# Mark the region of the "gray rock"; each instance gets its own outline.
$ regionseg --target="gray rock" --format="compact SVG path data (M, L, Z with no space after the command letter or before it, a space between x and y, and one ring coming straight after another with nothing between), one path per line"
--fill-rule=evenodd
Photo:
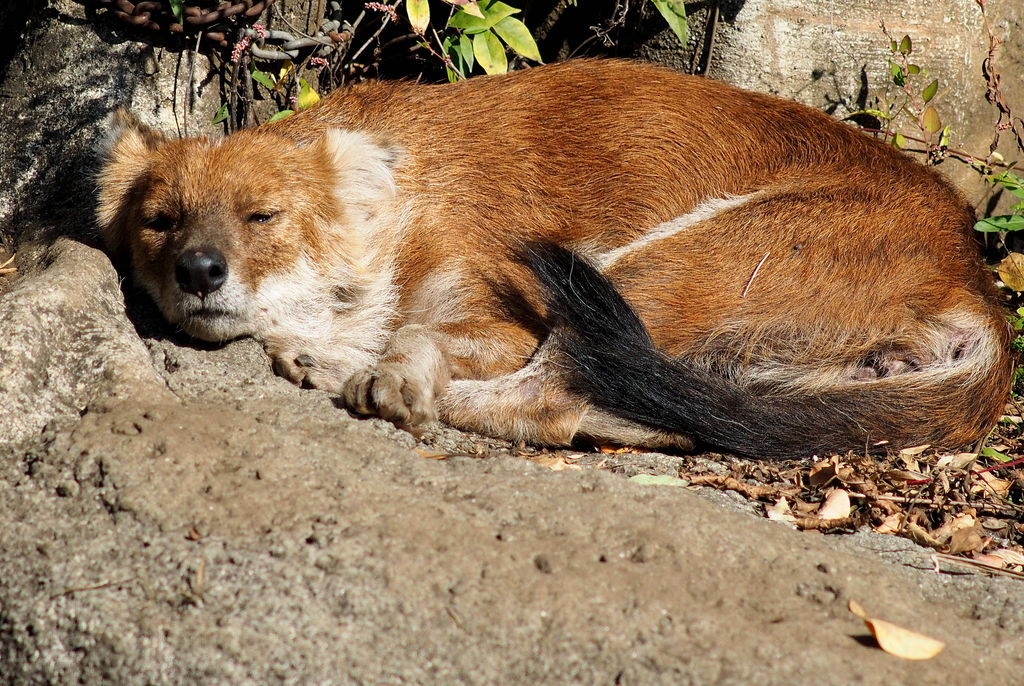
M129 385L134 393L143 388L152 393L167 392L152 368L145 348L125 315L124 299L119 287L119 280L108 258L101 251L61 238L39 255L39 272L22 279L4 296L0 317L0 403L5 420L0 425L0 446L36 438L51 421L61 424L77 419L91 399L100 396L119 397Z

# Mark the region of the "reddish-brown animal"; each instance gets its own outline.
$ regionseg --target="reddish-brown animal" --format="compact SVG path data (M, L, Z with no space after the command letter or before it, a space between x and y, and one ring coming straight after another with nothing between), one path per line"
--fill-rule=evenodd
M125 258L171 322L208 341L250 335L262 339L279 373L295 382L338 393L352 409L412 425L440 418L462 428L556 446L581 438L657 447L691 447L694 439L750 455L783 456L924 443L963 444L983 436L1001 414L1012 371L1007 328L972 236L973 211L940 176L879 142L802 105L650 66L618 61L579 61L442 86L369 82L333 94L316 108L224 138L168 140L124 113L116 116L100 181L99 225L111 251Z

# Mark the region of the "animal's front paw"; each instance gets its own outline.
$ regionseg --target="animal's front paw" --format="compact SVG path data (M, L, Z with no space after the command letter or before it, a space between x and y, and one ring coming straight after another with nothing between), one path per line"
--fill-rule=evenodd
M279 376L303 388L323 390L340 395L344 387L344 382L349 373L349 369L342 369L340 365L335 365L316 358L309 354L289 351L275 350L268 348L267 353L271 357L273 370Z
M391 360L385 359L374 368L357 371L346 383L341 395L347 407L360 414L380 416L401 426L412 426L425 424L437 420L436 398L441 394L449 380L447 370L441 370L438 366L418 364L404 360Z
M351 410L363 414L380 416L404 427L414 426L436 421L437 417L436 398L441 395L451 378L450 364L443 340L435 333L420 325L408 325L397 330L390 341L385 356L373 367L358 371L347 380L341 395L345 403Z

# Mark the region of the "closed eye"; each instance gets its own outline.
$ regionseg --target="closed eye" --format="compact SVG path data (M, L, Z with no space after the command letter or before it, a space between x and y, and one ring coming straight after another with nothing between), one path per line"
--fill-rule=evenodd
M262 211L252 213L248 218L248 223L264 224L269 222L279 213L275 211Z
M172 230L177 226L177 219L167 214L157 214L144 219L143 223L145 227L158 232L164 232Z

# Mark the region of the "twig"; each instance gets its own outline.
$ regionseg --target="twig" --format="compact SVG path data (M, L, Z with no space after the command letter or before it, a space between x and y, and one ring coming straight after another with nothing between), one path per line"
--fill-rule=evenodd
M185 111L184 133L187 138L189 131L189 116L193 109L194 103L194 91L195 65L203 34L201 31L197 33L195 48L187 51L189 68L188 69L188 87L184 103Z
M946 148L944 152L967 164L973 164L979 160L979 156L972 154L965 150L952 148ZM1024 171L1024 167L1008 164L1004 162L995 161L985 162L985 166L1005 168L1008 171ZM882 129L860 126L859 130L869 133L876 133L888 136L894 135L896 131L889 129ZM905 139L926 145L930 145L929 141L915 136L905 134L901 134ZM930 150L905 149L909 152L927 153Z
M947 554L939 553L934 553L930 556L934 564L936 572L942 572L939 563L944 562L957 566L967 567L973 570L979 571L996 575L1001 575L1024 580L1024 572L1020 572L1012 570L1004 569L976 561Z
M710 10L710 16L708 21L700 51L695 50L691 59L690 74L706 75L710 69L717 32L718 24L720 16L720 8L721 0L715 0L713 5ZM698 56L704 57L700 72L697 72Z
M384 14L382 23L378 28L364 43L364 44L349 57L349 61L353 62L359 58L359 57L372 42L380 36L390 21L390 16ZM397 7L397 2L395 6Z
M250 126L255 118L252 106L254 102L254 94L253 79L247 72L243 80L244 96L244 102L242 123L242 127L246 128ZM251 52L245 52L241 59L245 60L245 65L244 69L248 72L249 68L252 64L252 59Z
M629 10L629 0L616 0L616 4L605 26L590 26L589 29L594 32L594 35L585 40L571 52L570 57L574 56L585 46L595 39L599 39L605 47L612 47L614 42L609 35L613 30L623 25Z
M445 610L448 615L456 626L461 630L465 630L465 627L460 617L456 611L451 607L446 605Z
M991 27L986 10L985 0L976 0L981 12L989 44L988 54L982 65L982 71L987 83L986 100L997 107L998 117L994 125L994 136L990 148L990 154L988 160L990 161L998 146L1000 137L1000 131L1009 129L1014 135L1018 149L1024 151L1024 138L1014 122L1013 112L1007 103L1001 88L1001 75L996 66L996 55L1002 44L1003 40L995 34ZM1024 120L1017 118L1018 122L1024 123Z
M855 526L854 517L832 518L825 518L817 516L806 516L804 517L796 517L790 522L799 529L804 530L827 530L845 528Z
M234 133L241 122L238 117L237 102L238 104L238 81L240 64L240 60L232 62L229 84L228 105L229 109L227 121L228 134ZM235 40L240 39L240 33Z
M724 490L732 490L752 499L775 498L781 495L791 494L800 491L797 487L760 486L745 483L732 476L708 475L698 475L694 476L684 475L692 486L708 486Z
M205 557L201 557L193 576L189 581L190 588L192 592L200 601L204 601L205 572L206 568L206 561Z
M77 587L66 589L60 593L52 595L53 598L70 595L80 592L99 590L109 587L122 585L134 581L137 577L132 577L121 580L105 582L99 584L81 587Z
M1024 513L1024 507L991 503L971 502L959 500L952 500L938 501L934 499L894 496L879 494L874 495L850 492L850 497L854 498L880 500L915 505L928 505L934 507L954 506L971 507L992 512L1017 514Z
M1018 465L1019 464L1024 464L1024 458L1018 458L1011 461L994 465L980 470L972 470L972 473L978 475L983 473L995 471L1006 468Z
M448 68L458 75L460 80L465 80L466 76L458 69L450 57L446 54L443 55L434 50L424 35L421 45L427 49L434 57L438 59ZM431 31L439 46L444 46L435 28L431 27Z

